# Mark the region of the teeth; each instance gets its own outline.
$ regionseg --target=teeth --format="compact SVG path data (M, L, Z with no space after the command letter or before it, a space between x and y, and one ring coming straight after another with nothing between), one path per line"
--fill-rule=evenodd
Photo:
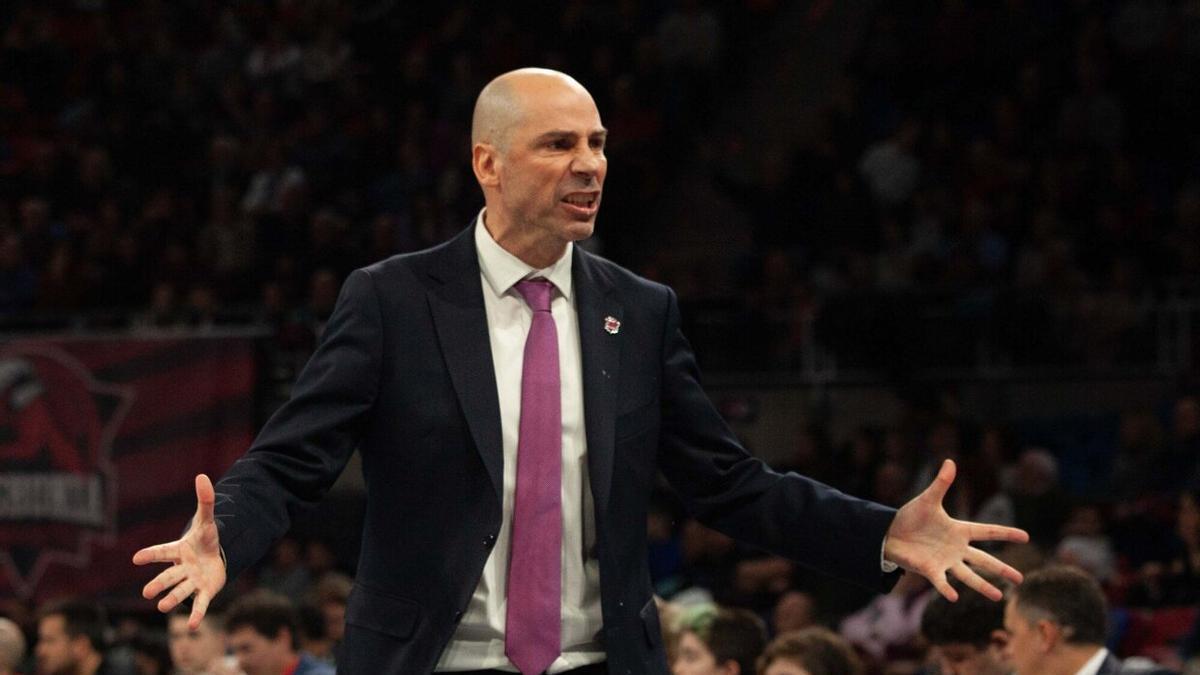
M593 197L585 195L572 195L566 197L564 200L571 204L581 206L589 206L593 203L594 199Z

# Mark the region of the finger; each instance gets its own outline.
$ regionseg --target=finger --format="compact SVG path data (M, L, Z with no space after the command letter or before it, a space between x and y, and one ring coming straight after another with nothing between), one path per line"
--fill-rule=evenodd
M144 586L142 594L145 599L152 599L167 589L177 584L186 576L183 566L179 565L174 565L165 570Z
M195 487L197 499L196 526L202 526L214 522L214 514L215 494L213 486L208 476L202 473L197 475L195 481Z
M180 561L179 542L175 541L143 548L134 554L132 561L135 565L142 565L151 563L164 562L176 563Z
M941 503L952 484L956 475L956 465L951 459L945 459L942 464L937 475L932 483L927 487L922 496L928 499L936 500L939 503Z
M1005 541L1017 543L1026 543L1029 539L1028 533L1021 529L999 525L967 522L969 538L973 541Z
M169 612L182 602L192 595L196 589L195 584L189 579L185 579L180 583L167 595L161 599L157 605L159 611L165 613Z
M198 591L196 595L188 622L189 629L194 631L198 629L207 611L211 598L211 594L204 591Z
M950 584L944 572L939 572L925 576L938 592L950 602L956 602L958 599L958 593Z
M1001 577L1017 584L1021 583L1023 579L1021 572L986 552L974 547L969 547L964 558L965 562L992 575Z
M960 563L951 568L951 571L958 579L977 592L994 601L1000 600L1003 596L1002 592L965 564Z

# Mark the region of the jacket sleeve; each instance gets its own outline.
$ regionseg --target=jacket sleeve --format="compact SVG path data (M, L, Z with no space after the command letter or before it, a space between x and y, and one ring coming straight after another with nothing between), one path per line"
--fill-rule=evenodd
M662 404L663 418L659 451L659 466L688 509L699 521L744 543L793 559L802 565L872 589L887 590L898 580L898 573L884 574L881 568L882 540L896 512L892 509L847 495L812 479L793 473L777 473L744 449L703 391L694 354L680 328L680 317L674 292L668 290L663 342Z
M267 422L246 454L237 461L217 484L215 514L230 581L261 557L285 533L298 509L317 505L344 468L362 435L378 392L383 340L380 306L373 280L367 270L356 270L347 278L317 348L295 382L290 399Z

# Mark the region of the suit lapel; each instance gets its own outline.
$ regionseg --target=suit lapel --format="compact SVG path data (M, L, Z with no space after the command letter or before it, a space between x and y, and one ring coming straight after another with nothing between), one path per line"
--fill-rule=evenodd
M583 373L582 377L589 475L594 499L599 513L606 511L612 481L615 425L615 409L620 361L620 334L605 330L608 318L622 320L623 308L613 291L611 282L600 266L576 245L572 264L573 284L576 290L578 322Z
M436 282L427 292L428 298L443 356L470 432L494 487L497 504L501 503L503 483L503 451L498 396L477 253L474 242L474 227L469 227L443 247L427 272Z

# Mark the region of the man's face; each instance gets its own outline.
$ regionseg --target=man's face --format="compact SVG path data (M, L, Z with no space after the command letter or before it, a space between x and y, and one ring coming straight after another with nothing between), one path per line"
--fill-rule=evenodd
M1017 602L1015 598L1008 601L1005 608L1004 625L1009 637L1004 654L1016 675L1037 675L1041 670L1041 666L1047 647L1036 623L1030 621L1021 614L1017 606Z
M214 629L209 621L202 621L200 627L194 631L188 630L188 616L171 615L168 624L168 636L170 653L174 667L184 675L190 675L204 672L212 663L225 655L226 648L224 633Z
M489 213L489 217L499 217L510 227L543 240L563 243L585 239L592 234L601 199L601 192L607 169L607 160L604 153L606 134L593 100L585 91L553 78L537 78L518 84L522 112L507 134L507 148L499 150L497 162L500 213Z
M249 626L242 626L229 633L228 639L231 650L236 657L240 667L246 675L280 675L296 656L291 647L291 637L286 629L280 631L279 635L274 638L267 638Z
M942 675L1004 675L1010 671L1003 656L1002 647L995 643L982 649L970 643L949 643L936 646L935 650Z
M37 672L41 675L60 675L74 672L79 663L75 642L67 633L65 618L60 615L49 615L41 619L38 626L38 641L35 649Z

